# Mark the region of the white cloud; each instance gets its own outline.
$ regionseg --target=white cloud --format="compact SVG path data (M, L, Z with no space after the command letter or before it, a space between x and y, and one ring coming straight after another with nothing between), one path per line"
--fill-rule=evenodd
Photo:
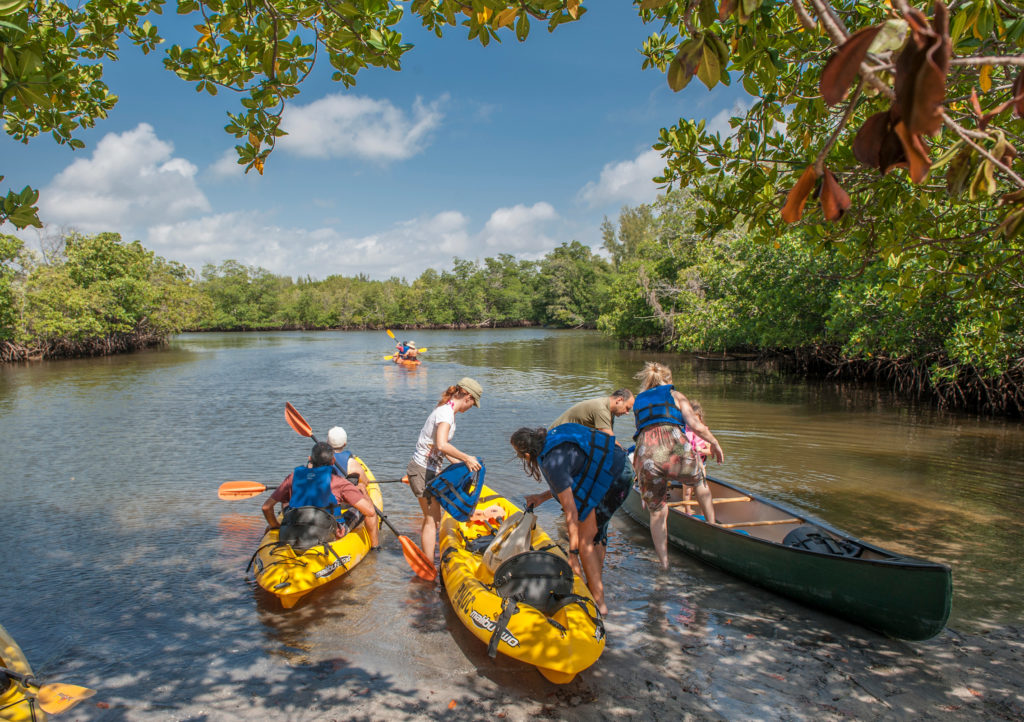
M288 134L278 141L278 148L303 157L327 158L338 157L353 157L381 161L403 160L421 152L428 144L430 133L438 127L443 117L441 108L447 101L447 95L427 105L417 97L410 114L405 112L386 100L377 100L359 96L334 94L303 106L291 105L285 110L281 126Z
M378 231L362 235L347 235L334 227L303 228L282 226L274 223L267 214L244 212L213 215L198 219L151 227L144 245L162 256L180 261L197 269L208 263L219 264L228 259L234 259L246 265L263 267L277 274L296 276L310 275L321 279L333 274L351 276L363 272L374 278L402 277L412 281L427 268L448 269L454 256L475 261L504 251L528 258L538 257L559 244L543 233L544 224L560 220L554 208L545 201L530 206L520 205L495 210L478 233L471 231L469 218L458 210L445 210L434 214L400 221Z
M240 178L245 176L244 167L238 164L238 152L233 148L224 151L217 161L216 161L208 167L208 171L216 177L225 178L231 178L236 177Z
M602 170L598 182L588 182L579 192L579 197L592 207L606 205L613 203L629 203L636 204L653 202L659 193L658 187L651 179L662 172L664 168L664 161L656 150L647 150L633 160L607 164Z
M738 98L730 108L724 109L718 113L707 122L705 128L707 133L712 134L719 133L723 138L733 135L733 130L729 123L730 118L735 117L743 117L752 105L752 101L742 98Z
M197 269L206 263L219 264L229 258L247 265L260 266L278 274L322 278L335 274L352 276L362 272L376 278L403 276L411 280L428 267L443 268L449 265L453 256L466 257L473 247L473 239L468 231L469 219L457 211L443 211L432 216L403 221L378 232L362 236L347 236L333 228L289 228L274 224L265 217L250 212L221 214L190 221L151 227L145 245L159 255L181 261Z
M503 252L535 251L541 249L549 249L557 244L540 231L541 224L558 219L558 214L548 202L538 202L531 206L520 204L510 208L499 208L492 213L481 234L485 245Z
M195 182L196 166L183 158L173 157L173 144L157 139L153 127L143 122L133 130L118 134L110 133L100 140L90 158L78 159L57 175L41 193L40 204L41 217L49 224L67 224L86 232L129 228L158 222L172 222L210 209L210 204Z

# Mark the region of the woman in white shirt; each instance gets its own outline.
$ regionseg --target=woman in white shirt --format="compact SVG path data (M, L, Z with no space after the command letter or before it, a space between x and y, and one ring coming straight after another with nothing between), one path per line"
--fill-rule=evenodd
M465 462L470 473L478 470L481 465L476 457L458 450L450 441L456 428L455 415L479 405L482 389L481 384L467 377L446 389L436 407L428 417L420 432L412 459L406 468L410 486L424 513L421 528L421 547L427 558L433 561L441 509L439 502L427 491L426 486L442 469L447 459L453 462Z

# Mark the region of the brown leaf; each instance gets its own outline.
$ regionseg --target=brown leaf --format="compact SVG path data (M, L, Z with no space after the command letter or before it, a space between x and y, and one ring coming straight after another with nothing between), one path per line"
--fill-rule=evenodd
M831 221L838 221L851 205L850 197L839 185L831 171L825 168L821 194L821 200L822 210L825 218Z
M926 178L931 165L931 160L923 138L918 134L913 134L909 132L905 123L901 121L894 124L893 129L901 142L909 167L910 180L918 184L923 183Z
M854 138L853 149L855 158L865 165L876 168L884 175L894 168L908 167L907 155L903 148L903 144L893 128L893 115L891 110L877 113L869 117Z
M970 100L972 109L978 119L982 118L984 114L981 108L979 99L977 95L976 89L972 88Z
M785 204L780 213L785 223L794 223L800 220L807 199L816 186L817 175L813 165L807 167L789 193Z
M946 176L946 186L950 195L955 197L961 194L971 173L972 165L973 150L969 147L965 147L957 153L950 163Z
M1024 68L1018 74L1013 84L1014 106L1015 113L1019 117L1024 117Z
M849 89L859 72L860 65L864 60L871 44L884 25L864 27L849 37L831 58L823 69L820 84L820 91L827 105L833 105L842 101L847 96Z
M894 89L896 98L893 105L896 119L904 122L910 137L924 134L933 135L942 127L942 105L945 99L945 86L951 52L951 44L948 29L948 11L942 0L936 0L934 7L934 16L930 27L925 16L918 9L910 8L905 17L909 25L909 36L905 46L896 59Z
M721 0L718 13L719 17L719 20L723 21L727 20L734 11L736 7L736 0Z

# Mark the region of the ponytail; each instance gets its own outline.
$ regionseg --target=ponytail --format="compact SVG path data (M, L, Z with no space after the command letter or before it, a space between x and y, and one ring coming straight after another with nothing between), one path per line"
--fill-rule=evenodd
M457 385L453 385L448 387L443 393L440 399L435 406L441 406L453 399L461 398L469 394L464 389Z
M647 361L642 370L637 373L634 378L640 381L640 392L645 391L656 386L668 384L672 384L672 374L670 369L665 365L657 362Z

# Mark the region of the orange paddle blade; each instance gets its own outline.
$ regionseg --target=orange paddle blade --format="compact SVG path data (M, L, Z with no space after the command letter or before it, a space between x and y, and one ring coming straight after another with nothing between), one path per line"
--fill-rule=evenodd
M234 500L248 498L258 495L268 490L268 486L259 482L251 481L229 481L222 483L218 490L218 498L224 500Z
M437 575L437 571L432 561L428 559L422 549L406 536L399 536L399 540L402 547L404 557L417 576L427 581L433 581Z
M69 684L53 683L44 685L38 690L37 699L41 708L50 715L57 715L74 707L77 703L94 695L96 691L88 688Z
M308 437L312 437L312 430L310 426L306 421L290 402L286 402L285 418L289 425L298 433L303 436Z

